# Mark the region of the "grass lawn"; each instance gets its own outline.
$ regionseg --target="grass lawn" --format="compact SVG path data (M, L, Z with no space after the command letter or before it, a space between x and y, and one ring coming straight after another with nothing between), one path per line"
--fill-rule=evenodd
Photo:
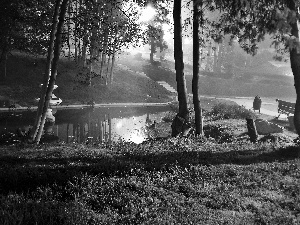
M281 133L275 141L267 140L251 143L245 132L245 120L238 118L221 119L220 113L216 115L208 114L205 121L205 137L196 137L160 138L146 141L141 144L119 142L111 146L97 145L65 144L16 147L1 147L0 155L0 224L281 224L300 224L300 153L299 146L294 144L292 137ZM169 127L170 123L166 122L159 127Z

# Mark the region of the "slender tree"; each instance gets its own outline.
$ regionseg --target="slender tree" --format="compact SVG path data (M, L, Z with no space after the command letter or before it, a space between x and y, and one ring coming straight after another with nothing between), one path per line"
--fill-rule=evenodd
M42 112L41 116L40 123L37 127L37 133L35 138L35 142L38 144L42 135L46 117L46 113L49 107L50 100L52 95L52 93L56 79L58 62L61 50L61 46L62 32L66 13L68 4L68 0L62 0L60 7L59 19L57 25L55 37L54 45L54 49L48 50L53 51L53 58L52 62L48 62L48 64L51 64L51 75L48 83L47 84L47 88L45 93L44 94L44 99L45 99L44 103L42 107ZM56 4L60 4L61 0L57 0ZM50 42L50 47L54 44Z
M56 3L53 18L51 33L49 43L47 59L47 62L44 76L42 89L40 97L40 99L38 107L36 119L33 128L32 137L32 141L35 141L38 133L39 128L40 129L42 114L46 96L45 95L45 94L47 90L48 84L50 77L51 67L53 56L53 52L55 41L55 36L57 32L57 27L59 19L59 13L62 0L57 0Z
M199 35L199 12L198 8L199 6L194 0L193 21L193 75L192 84L193 102L195 114L195 134L198 135L202 135L203 133L202 114L202 110L200 105L199 88L199 59L200 54ZM201 0L200 5L201 9L202 9L202 2ZM202 10L201 11L203 14Z
M176 136L181 133L184 134L189 130L189 113L187 101L187 93L186 82L184 74L183 52L182 47L182 34L181 11L181 0L175 0L173 9L174 29L174 53L175 65L176 75L177 87L179 106L179 111L172 123L172 137Z

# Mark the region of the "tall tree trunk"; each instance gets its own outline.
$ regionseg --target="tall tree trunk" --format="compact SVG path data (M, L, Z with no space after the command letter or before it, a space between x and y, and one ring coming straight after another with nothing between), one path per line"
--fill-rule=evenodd
M67 34L68 42L67 40L68 50L68 59L70 62L71 56L71 37L70 33L71 29L70 23L71 25L71 2L69 2L68 7L68 15Z
M106 76L107 84L111 85L109 84L111 84L110 80L109 71L109 66L111 62L112 56L111 51L112 53L111 48L111 47L113 39L113 35L111 34L107 43L107 47L108 57L106 69Z
M32 141L34 141L38 132L41 121L43 106L45 102L46 97L45 94L47 89L50 76L50 71L53 56L53 52L55 40L55 36L57 31L57 27L59 19L59 15L60 7L62 0L57 0L56 2L52 25L50 38L49 43L48 51L46 68L43 80L43 84L42 88L39 102L38 107L36 119L33 128L33 132L31 136Z
M8 55L8 51L5 52L4 61L4 77L6 80L7 76L7 65Z
M75 22L74 38L74 52L75 62L77 62L78 56L78 48L77 50L78 46L77 43L78 39L77 38L78 22L76 20ZM75 17L79 16L78 15L78 4L77 0L76 0L75 7Z
M219 48L218 50L217 61L216 68L218 73L221 73L222 72L223 58L224 50L224 46L223 42L219 43L218 44Z
M112 84L113 80L113 70L115 62L115 59L116 47L118 43L118 41L116 37L117 37L117 30L115 36L115 37L113 45L113 49L112 54L113 54L112 56L112 60L110 72L110 85Z
M213 72L215 73L219 72L218 63L218 56L217 51L218 53L219 44L216 42L214 42L215 46L214 53L214 57Z
M89 66L88 83L90 87L92 84L92 74L94 70L93 67L97 59L97 28L94 24L94 27L92 29L91 39L90 52L90 62Z
M212 66L212 61L211 57L212 45L211 40L208 46L208 52L206 58L207 58L206 60L205 71L210 71L210 70Z
M86 67L86 61L87 51L88 41L88 37L87 24L85 24L84 27L84 31L85 33L83 39L82 51L82 55L81 59L82 67Z
M4 79L8 78L7 77L7 63L8 55L10 52L10 38L8 32L5 32L5 33L1 35L4 37L3 39L1 55L0 60L0 65L3 59L4 62ZM1 45L1 41L0 43Z
M298 135L300 135L300 44L298 41L296 48L290 49L290 55L291 67L294 77L294 82L296 93L296 101L294 117L294 124ZM297 40L299 40L299 34L298 19L294 22L290 24L292 28L291 33L292 35L296 37ZM288 7L292 10L298 13L298 8L296 8L295 2L291 0L289 1L288 2Z
M57 29L54 47L53 59L51 69L51 74L48 86L45 95L45 101L43 107L41 120L37 135L35 140L37 144L39 143L43 130L44 125L45 123L46 115L47 109L48 111L50 101L54 87L56 79L58 62L60 54L61 48L62 31L63 29L64 21L67 9L68 0L63 0L60 9L59 21L57 25ZM56 0L59 1L61 0Z
M161 30L161 34L159 39L160 43L160 47L159 45L160 49L160 61L162 62L164 59L163 55L164 47L163 43L164 39L163 41L164 33L164 32L165 31Z
M150 62L153 63L154 62L154 58L155 48L154 37L150 37Z
M109 31L107 31L109 30L105 31L103 38L102 47L102 57L100 67L100 76L103 77L105 76L103 74L102 76L103 70L103 68L106 62L107 51L108 45L108 41ZM107 79L105 77L105 83L107 86L108 82Z
M177 87L179 106L179 111L172 123L172 137L176 136L181 133L184 135L189 129L189 114L187 100L187 93L186 82L184 74L183 52L182 49L182 35L181 12L181 0L175 0L174 3L173 13L174 25L174 51L175 65L176 75Z
M202 122L203 120L202 116L202 112L200 104L199 91L199 57L200 53L199 36L199 14L198 5L195 0L194 1L193 24L193 73L192 86L193 100L195 115L195 121L196 135L203 135L203 126Z

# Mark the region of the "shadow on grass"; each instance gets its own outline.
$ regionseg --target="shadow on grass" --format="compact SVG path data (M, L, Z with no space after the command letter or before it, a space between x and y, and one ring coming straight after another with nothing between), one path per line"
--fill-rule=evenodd
M57 151L52 154L36 157L27 158L18 156L5 156L0 158L0 193L19 192L25 192L36 189L37 187L51 185L65 186L68 181L81 174L98 175L105 177L120 176L120 177L130 175L139 168L148 172L157 171L171 171L173 166L188 167L193 166L212 165L229 164L246 165L258 163L263 163L282 162L295 159L300 157L300 149L296 146L290 146L281 148L277 150L264 151L254 150L232 151L221 152L201 151L170 151L158 153L128 152L121 152L117 154L102 153L94 154L90 153L88 149L83 153L78 156L63 156Z

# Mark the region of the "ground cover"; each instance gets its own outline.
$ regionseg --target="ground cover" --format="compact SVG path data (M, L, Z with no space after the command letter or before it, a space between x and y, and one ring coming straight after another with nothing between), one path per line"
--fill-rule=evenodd
M231 118L221 118L220 114L224 116L226 110L218 105L206 113L205 125L208 129L203 137L156 138L139 144L119 142L111 146L74 144L42 145L35 147L13 146L0 149L0 224L7 224L300 224L300 150L291 137L283 134L276 140L263 139L257 143L251 143L245 132L245 120L238 117L245 114L245 110L236 105L231 107L237 108ZM216 107L219 111L215 116L212 112L216 112ZM207 101L207 106L211 105L212 101Z

